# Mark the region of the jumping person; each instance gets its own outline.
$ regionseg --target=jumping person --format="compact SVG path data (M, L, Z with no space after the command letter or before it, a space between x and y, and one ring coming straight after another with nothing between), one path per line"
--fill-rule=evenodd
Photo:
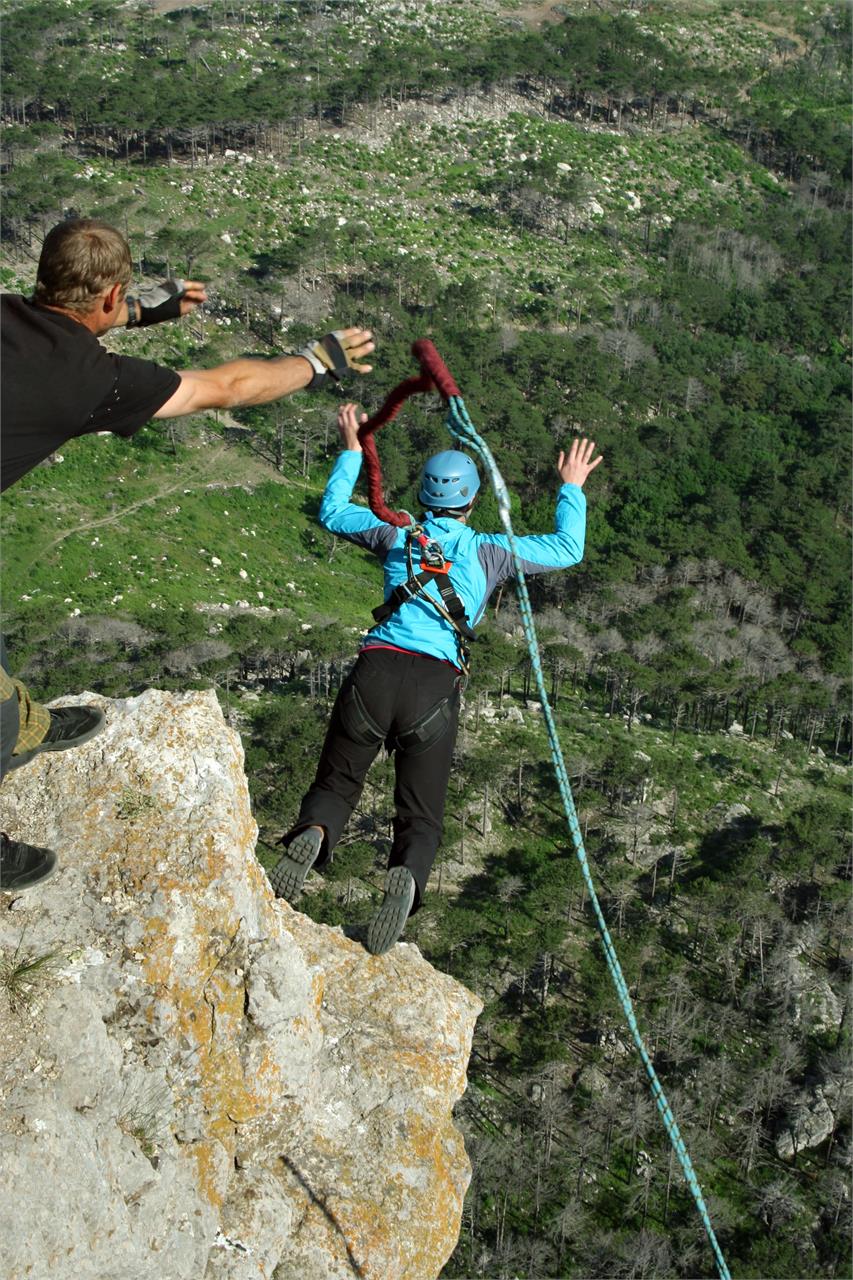
M373 611L378 623L366 634L355 665L336 698L313 785L304 797L296 823L281 841L286 850L269 876L276 894L292 903L300 896L309 869L326 866L360 795L370 765L384 742L394 752L395 778L393 839L382 902L368 929L367 948L376 955L385 952L399 939L408 917L419 909L441 837L445 799L457 729L462 682L467 668L466 646L494 588L514 575L513 560L505 534L476 534L466 523L480 484L477 468L468 456L452 449L431 457L423 466L418 497L426 514L418 536L381 521L364 507L350 502L362 462L355 405L348 403L338 410L338 425L343 445L322 498L319 519L325 529L375 553L384 565L385 603ZM555 533L516 538L525 575L568 568L582 560L586 506L582 486L601 460L592 441L575 439L568 453L559 453Z
M211 369L176 371L153 362L106 352L97 339L117 326L140 327L180 317L206 301L204 285L193 281L168 281L149 294L127 295L132 273L131 251L124 237L111 225L96 219L71 219L53 228L43 243L33 298L5 295L0 299L3 381L0 420L0 489L6 489L71 438L104 430L129 438L152 418L172 418L210 409L262 404L306 388L314 389L340 379L349 369L365 375L372 367L361 362L374 349L370 332L359 328L338 330L310 343L298 353L267 359L236 359ZM0 652L0 778L44 751L67 750L88 741L104 726L100 709L80 705L50 711L34 700L21 682L12 680L4 653ZM0 889L24 889L46 878L55 867L55 854L0 835Z

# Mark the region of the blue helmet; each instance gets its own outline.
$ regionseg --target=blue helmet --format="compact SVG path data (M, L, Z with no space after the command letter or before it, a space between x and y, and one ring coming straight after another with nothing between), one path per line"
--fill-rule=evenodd
M423 466L418 499L426 507L434 510L466 508L479 490L480 480L475 463L466 455L456 450L447 450L430 457Z

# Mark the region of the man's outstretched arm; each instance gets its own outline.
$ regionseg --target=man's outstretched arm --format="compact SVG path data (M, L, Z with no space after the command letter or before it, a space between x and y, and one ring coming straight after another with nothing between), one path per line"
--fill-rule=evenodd
M334 335L329 336L309 346L304 354L281 356L269 360L241 358L208 370L178 371L182 382L175 392L154 415L157 419L177 417L213 408L228 408L263 404L289 395L308 386L324 375L318 371L316 349ZM361 362L374 350L371 331L356 328L337 331L334 336L339 348L338 358L344 365L329 368L329 376L338 376L348 368L362 375L371 372L372 366Z

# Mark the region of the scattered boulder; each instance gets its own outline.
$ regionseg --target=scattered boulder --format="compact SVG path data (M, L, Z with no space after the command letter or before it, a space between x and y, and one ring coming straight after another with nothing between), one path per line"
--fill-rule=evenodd
M752 815L749 807L741 803L737 803L730 805L723 804L716 805L709 811L708 818L716 823L719 828L735 826Z
M610 1083L602 1071L594 1064L589 1064L581 1069L575 1080L576 1085L590 1095L596 1097L605 1095L610 1087Z
M804 1095L789 1111L782 1128L775 1140L776 1154L782 1159L793 1159L798 1152L819 1147L832 1133L838 1118L838 1111L841 1100L838 1089L824 1083L815 1087L811 1092Z

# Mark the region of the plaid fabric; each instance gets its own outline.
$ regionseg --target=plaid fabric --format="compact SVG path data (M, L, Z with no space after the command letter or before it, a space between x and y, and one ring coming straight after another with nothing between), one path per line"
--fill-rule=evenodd
M16 696L18 700L19 712L19 730L12 756L31 750L42 743L47 733L50 722L50 713L47 708L33 701L25 685L16 679L12 678L0 667L0 701Z

